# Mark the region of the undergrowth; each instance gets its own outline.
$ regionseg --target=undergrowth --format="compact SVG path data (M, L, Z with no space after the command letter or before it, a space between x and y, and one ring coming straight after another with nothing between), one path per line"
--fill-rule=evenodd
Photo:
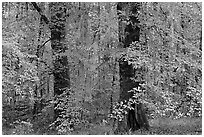
M149 120L150 125L150 129L148 131L144 129L142 129L132 132L130 131L122 133L125 135L201 135L202 133L202 119L203 118L200 117L196 118L183 118L177 119L163 118L153 119ZM113 135L115 134L113 130L111 125L108 123L102 122L100 123L90 124L85 127L72 132L66 134L74 135L78 134L79 135ZM5 135L6 134L11 134L24 135L28 134L31 135L31 134L35 135L38 133L35 133L32 129L32 125L25 123L21 123L20 125L15 127L14 129L10 129L3 127L2 133ZM55 134L57 134L57 132L51 132L53 133L47 132L45 130L44 135Z

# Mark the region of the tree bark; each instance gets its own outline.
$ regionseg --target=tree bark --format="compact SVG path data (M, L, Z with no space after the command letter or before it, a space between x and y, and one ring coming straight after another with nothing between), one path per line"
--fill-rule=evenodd
M66 33L65 29L66 17L66 6L64 3L58 2L54 2L49 4L49 6L51 14L51 22L50 26L51 32L51 45L53 52L54 59L53 63L54 69L53 76L54 74L54 95L56 95L56 96L61 94L65 91L70 88L70 84L69 67L68 60L64 53L66 49L65 42L65 37ZM60 115L60 111L59 110L55 110L55 114L54 119L56 120L59 116ZM57 105L56 103L55 106Z
M119 18L119 43L121 43L120 47L127 48L132 42L139 41L140 32L140 28L138 26L134 27L133 28L132 24L135 25L139 23L139 20L135 17L129 14L130 13L136 14L137 11L138 13L139 7L139 3L118 3L117 7ZM119 63L120 83L120 101L128 100L134 95L131 93L127 91L131 90L133 88L138 87L140 82L136 82L130 79L134 77L136 71L139 71L134 69L132 65L129 65L127 61L126 62L124 58L120 58ZM128 110L128 114L126 116L125 121L119 122L118 127L118 131L122 132L123 130L127 131L131 130L133 131L137 130L141 128L146 128L148 130L149 126L145 113L143 109L143 105L144 104L140 103L138 104L132 104L133 109L135 110ZM121 10L126 12L126 15L130 15L127 17L129 18L131 23L127 25L128 24L124 25L122 22L121 15L119 15L119 14Z

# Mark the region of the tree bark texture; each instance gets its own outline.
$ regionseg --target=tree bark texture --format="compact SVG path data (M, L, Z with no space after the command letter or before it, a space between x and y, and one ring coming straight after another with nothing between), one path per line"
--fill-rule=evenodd
M139 24L139 20L134 16L131 14L135 14L138 12L139 8L139 3L118 3L117 7L119 18L119 42L122 43L118 46L125 48L129 47L129 46L132 42L139 41L140 33L140 28L135 24ZM136 82L131 79L135 77L135 72L139 70L134 69L132 65L127 62L124 58L120 58L119 63L120 84L120 101L129 100L133 95L133 93L127 92L130 90L136 87L138 87L140 82ZM125 120L121 122L119 122L117 131L118 130L119 132L132 130L133 131L137 130L141 128L146 128L148 130L149 126L145 113L143 109L143 105L144 104L141 103L137 104L132 104L133 109L135 110L128 110L128 114L125 116ZM125 19L120 15L120 11L121 11L125 12L130 21L131 22L127 25L128 24L124 24L121 22Z
M54 59L53 63L54 67L54 73L53 71L54 79L54 95L59 95L69 88L70 88L70 84L69 67L68 60L67 56L61 54L65 52L66 48L65 43L65 39L66 33L65 29L66 19L66 11L67 9L65 3L59 2L52 2L54 3L50 3L49 8L50 8L51 18L50 28L51 30L51 47L53 51L53 55ZM59 116L60 112L56 110L55 111L55 119Z

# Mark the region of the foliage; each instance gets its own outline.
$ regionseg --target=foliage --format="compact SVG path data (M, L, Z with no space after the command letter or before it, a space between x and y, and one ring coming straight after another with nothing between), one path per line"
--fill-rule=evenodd
M33 133L33 127L32 123L23 121L16 121L15 124L16 124L15 129L13 132L14 135L28 135Z
M134 104L138 104L142 103L145 104L146 108L146 109L150 106L151 108L151 104L148 98L147 99L146 91L144 87L145 85L143 84L137 87L132 89L133 90L127 91L133 93L133 96L127 100L122 101L118 102L113 106L113 110L112 114L109 115L110 118L115 119L121 121L123 121L125 116L128 112L128 110L134 110L135 108L131 106Z
M57 111L60 113L58 118L50 125L50 127L54 127L57 125L56 129L58 132L58 134L64 134L71 133L74 129L75 128L82 124L86 122L86 121L82 119L82 113L83 109L77 106L76 103L77 103L74 97L74 93L69 89L63 92L63 94L56 96L55 103L56 104L58 104L55 107L55 111Z
M5 12L3 16L3 24L2 29L3 33L2 38L3 43L2 44L2 94L3 100L2 98L3 106L2 104L3 110L3 122L9 123L11 126L17 120L24 120L29 119L30 114L30 110L32 102L32 97L34 89L34 85L36 81L38 81L36 66L30 61L36 58L36 57L32 52L34 48L32 45L36 36L34 32L35 30L30 26L35 26L35 21L34 16L36 15L28 13L29 16L22 15L18 15L21 19L18 20L15 16L17 13L16 8L17 4L13 3L10 3L10 11ZM28 24L23 25L25 19Z

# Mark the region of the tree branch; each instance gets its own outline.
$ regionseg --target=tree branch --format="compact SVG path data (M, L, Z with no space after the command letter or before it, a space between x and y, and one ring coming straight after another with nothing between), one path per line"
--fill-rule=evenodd
M51 40L51 38L49 39L42 44L39 49L40 49L45 46L45 44Z
M38 6L36 2L31 2L33 6L38 12L41 16L42 20L45 20L43 21L47 24L49 24L50 21L49 20L42 12L41 8Z

